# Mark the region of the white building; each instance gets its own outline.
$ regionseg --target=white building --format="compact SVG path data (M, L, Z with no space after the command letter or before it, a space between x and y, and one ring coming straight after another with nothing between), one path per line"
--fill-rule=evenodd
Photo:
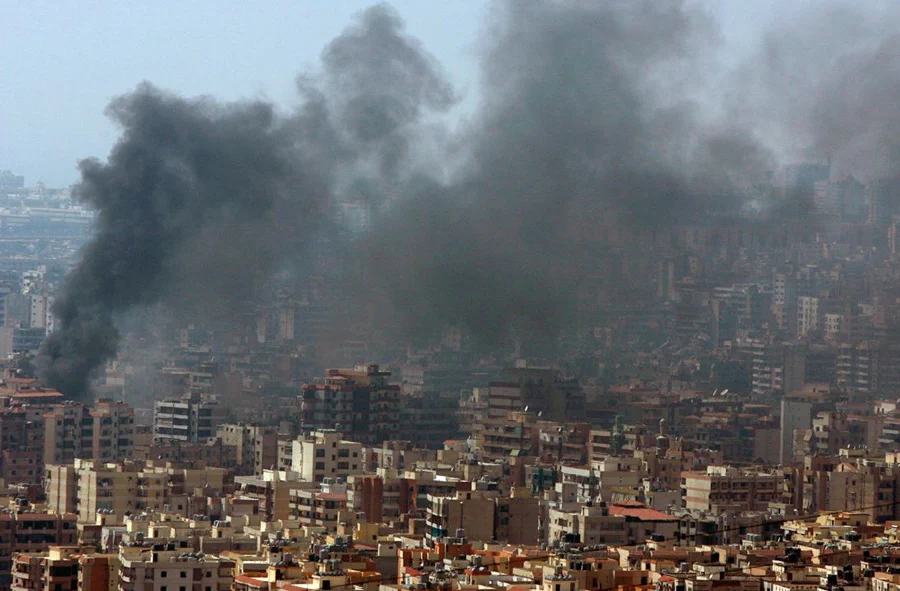
M819 326L819 300L817 297L805 296L797 297L797 332L798 336L806 336L809 332L817 330Z
M343 434L335 430L317 430L307 437L294 440L292 444L292 467L295 472L299 473L302 480L316 482L321 482L325 477L336 478L345 478L351 475L363 474L365 467L361 443L344 440Z

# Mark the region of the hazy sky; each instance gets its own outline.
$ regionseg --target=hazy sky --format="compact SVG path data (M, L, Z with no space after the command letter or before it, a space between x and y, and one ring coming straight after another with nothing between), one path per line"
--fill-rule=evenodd
M304 0L251 2L212 0L161 0L125 2L106 0L0 0L0 167L25 175L28 185L42 179L48 186L65 186L77 180L76 160L89 156L105 157L118 134L102 113L109 100L147 79L162 88L188 95L208 94L224 99L265 97L287 108L295 103L294 78L300 72L315 68L321 49L351 21L353 15L374 2L359 0ZM409 32L420 38L444 66L464 98L462 111L477 101L477 45L488 5L479 0L396 0L391 3L405 19ZM722 22L724 36L734 55L750 45L759 29L776 14L777 0L708 0Z

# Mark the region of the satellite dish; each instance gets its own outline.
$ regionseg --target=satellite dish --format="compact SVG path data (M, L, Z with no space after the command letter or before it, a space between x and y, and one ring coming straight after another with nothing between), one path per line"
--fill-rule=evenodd
M526 405L524 409L524 412L528 412L529 408L529 405Z
M724 396L728 393L728 389L727 388L723 390L720 395L723 396Z

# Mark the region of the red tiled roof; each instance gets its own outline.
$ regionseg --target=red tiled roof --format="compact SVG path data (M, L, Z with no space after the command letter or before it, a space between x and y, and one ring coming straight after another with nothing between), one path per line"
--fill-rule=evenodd
M248 576L246 575L239 575L234 578L234 582L258 588L268 588L268 582L266 579Z
M347 495L340 493L319 493L317 496L318 499L327 500L332 500L347 501Z
M643 508L620 506L622 505L614 505L609 508L609 514L616 516L623 516L637 519L641 521L679 521L676 517L667 514L654 509L643 507Z

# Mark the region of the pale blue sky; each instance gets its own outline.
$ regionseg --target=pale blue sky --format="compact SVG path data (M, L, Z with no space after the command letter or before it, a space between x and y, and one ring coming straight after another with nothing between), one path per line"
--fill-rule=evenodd
M11 169L25 176L29 185L41 179L50 186L64 186L77 180L76 161L85 156L106 156L117 134L102 112L110 99L135 87L142 79L186 95L210 94L223 99L263 97L287 107L295 102L294 79L297 73L315 67L321 49L349 23L353 15L374 3L370 0L301 0L287 1L159 0L147 1L77 0L0 0L0 169ZM391 3L407 22L407 27L441 62L464 97L463 110L477 98L477 46L487 6L481 0L395 0ZM772 19L778 4L775 0L708 0L722 22L724 34L736 52L750 44L761 23Z

